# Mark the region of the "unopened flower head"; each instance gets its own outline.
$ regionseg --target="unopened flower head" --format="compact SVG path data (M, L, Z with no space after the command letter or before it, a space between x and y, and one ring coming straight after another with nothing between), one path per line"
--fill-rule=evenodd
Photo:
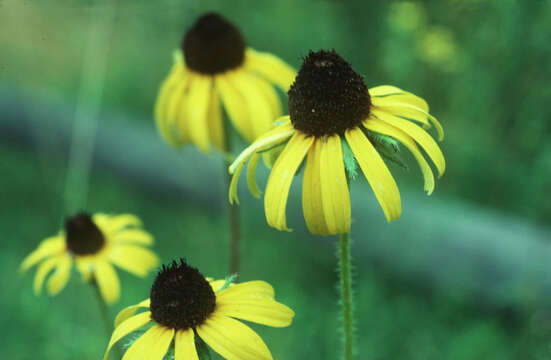
M295 75L294 70L280 59L268 53L258 52L248 47L240 30L222 16L214 13L207 13L199 18L187 32L182 40L182 48L176 52L174 65L167 78L161 86L155 109L155 117L160 134L171 145L178 147L190 142L207 154L213 146L222 151L227 151L225 124L222 115L222 106L228 115L232 125L249 142L273 127L273 122L281 113L281 106L274 85L278 86L282 91L287 91Z
M64 229L57 234L42 241L38 248L26 257L19 268L24 271L35 265L39 265L34 280L34 290L36 294L40 294L46 277L53 271L47 282L47 290L50 295L55 295L64 288L69 279L73 262L86 281L95 281L104 300L109 304L119 299L120 289L119 280L113 266L113 264L135 275L143 277L158 264L158 257L146 247L153 244L153 239L151 235L140 228L141 221L133 215L128 214L118 215L96 214L92 216L86 213L80 213L66 220Z
M250 146L241 153L229 169L233 176L229 194L230 202L237 202L237 181L246 161L250 159L247 172L247 181L254 196L261 196L254 177L259 155L276 147L284 146L270 173L264 199L266 216L269 225L280 230L288 230L286 222L286 204L292 180L306 157L302 194L303 212L307 226L312 233L328 235L349 232L351 215L348 181L357 164L370 184L389 223L401 216L401 202L398 188L382 157L383 143L390 141L400 143L409 149L421 167L425 184L425 191L430 195L434 189L434 175L418 144L435 165L439 176L445 172L445 159L437 143L418 123L426 129L434 126L441 141L444 135L440 124L429 112L428 104L417 96L393 86L384 85L368 89L363 79L337 52L321 50L309 53L289 91L289 115L278 119L281 125L261 136Z

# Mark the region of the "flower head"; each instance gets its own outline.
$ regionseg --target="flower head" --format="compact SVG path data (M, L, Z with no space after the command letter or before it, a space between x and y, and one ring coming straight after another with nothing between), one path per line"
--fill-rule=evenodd
M434 117L428 113L428 105L423 99L393 86L384 85L368 89L362 76L356 73L348 63L333 51L309 52L289 92L289 115L279 119L281 125L261 136L238 156L229 169L233 176L229 194L230 202L237 202L237 181L246 161L250 158L247 173L247 181L252 194L259 197L260 192L256 184L255 175L259 155L278 146L284 146L270 173L264 199L266 216L269 225L280 230L288 230L286 223L286 202L293 177L306 157L302 194L303 211L307 226L312 233L328 235L349 232L351 212L348 182L350 168L344 163L351 158L353 167L358 164L373 190L389 223L401 216L401 204L399 190L380 153L382 138L399 142L409 149L421 167L425 183L425 191L430 195L434 189L434 178L433 173L418 145L422 148L434 164L440 177L445 172L445 160L439 146L426 131L414 123L420 123L426 130L434 125L441 141L443 137L442 127Z
M40 294L46 276L53 271L47 282L47 290L50 295L55 295L64 288L70 276L73 262L85 280L97 282L102 296L106 302L111 303L119 298L120 289L119 280L113 266L113 264L135 275L142 277L158 264L158 257L148 249L143 247L153 244L153 239L150 234L139 228L141 221L133 215L128 214L118 215L96 214L92 216L85 213L80 213L66 220L64 229L54 236L43 240L37 249L27 256L19 268L24 271L35 265L39 265L34 281L34 290L36 294Z
M223 105L235 129L249 142L273 127L273 120L281 114L280 102L273 85L280 87L283 91L287 91L295 75L294 70L281 60L271 54L258 52L248 47L240 31L226 19L216 13L207 13L199 18L184 36L181 50L176 53L174 66L161 87L155 109L155 117L160 134L169 144L178 147L186 143L193 143L205 153L210 151L211 145L222 151L227 151L224 124L221 111Z
M152 286L150 298L122 310L117 316L114 330L104 357L107 360L112 346L124 337L146 326L151 325L126 351L124 358L129 360L146 358L153 360L162 360L174 339L174 360L198 359L194 336L198 336L216 352L226 359L272 359L271 353L260 337L252 329L235 319L240 319L274 327L284 327L291 324L294 312L284 305L274 300L274 289L268 283L261 281L253 281L230 285L226 280L213 280L205 277L195 268L180 260L162 268Z

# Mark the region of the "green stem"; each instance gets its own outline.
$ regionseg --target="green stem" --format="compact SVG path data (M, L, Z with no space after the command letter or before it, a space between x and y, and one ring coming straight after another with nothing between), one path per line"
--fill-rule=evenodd
M352 360L354 357L354 315L351 270L350 241L349 233L340 234L338 252L339 267L340 291L342 312L343 332L343 360Z

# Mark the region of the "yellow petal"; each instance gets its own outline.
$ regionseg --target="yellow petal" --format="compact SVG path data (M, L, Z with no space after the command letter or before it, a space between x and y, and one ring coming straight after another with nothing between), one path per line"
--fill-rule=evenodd
M217 315L214 313L201 325L197 326L197 333L210 347L224 358L231 360L271 360L272 358L270 351L262 340L252 329L238 321L224 316Z
M249 189L251 193L254 197L259 198L261 194L261 192L258 187L256 180L256 172L258 161L260 157L258 153L255 153L251 158L248 164L247 169L247 181Z
M190 87L187 99L189 105L185 107L185 115L188 126L190 140L204 152L207 153L210 151L209 135L207 117L213 84L210 77L205 76L195 75L193 86Z
M339 135L334 135L326 138L322 143L320 159L320 167L321 189L323 211L328 229L330 234L350 233L350 222L351 214L350 197L347 180L345 172L341 141Z
M207 122L210 141L214 147L223 152L227 151L226 146L225 132L224 127L227 124L224 124L222 115L221 106L219 98L219 89L215 85L216 81L213 81L212 89L208 107Z
M216 313L222 315L228 316L269 326L276 327L285 327L290 325L294 316L294 312L286 306L274 300L235 300L229 301L219 300L217 302Z
M149 298L144 300L137 304L129 306L120 311L117 315L114 322L114 327L116 328L123 322L134 315L140 308L149 308L150 306L150 300Z
M50 277L48 281L47 286L48 294L52 296L58 293L64 288L67 283L69 279L71 270L72 260L69 254L64 254L60 258L56 265L56 269L54 273Z
M171 103L171 100L180 87L186 87L187 78L185 70L182 65L174 65L168 77L162 84L155 106L154 114L158 130L161 135L166 141L174 146L178 146L179 142L173 133L174 119L169 117L169 107Z
M162 360L168 350L174 336L174 329L165 327L160 325L155 325L149 329L138 339L131 345L123 356L122 360Z
M307 156L306 164L303 181L302 194L302 199L303 211L306 223L309 230L312 234L326 235L330 234L324 214L322 200L320 171L321 151L322 144L321 139L316 139Z
M36 274L34 278L33 285L34 292L36 295L40 295L45 277L53 270L65 255L66 254L62 254L47 259L38 266Z
M249 48L246 51L246 66L252 70L256 71L271 82L277 85L286 93L293 82L296 76L296 72L293 68L277 57L271 54L263 52L259 52Z
M230 174L234 174L235 170L239 164L244 162L251 156L256 152L260 152L274 147L290 138L295 132L295 131L290 123L279 126L260 137L252 144L239 154L239 155L230 166L229 169Z
M171 97L168 107L168 112L167 125L172 130L174 141L176 142L172 144L178 147L183 144L191 141L190 136L190 131L189 127L191 126L187 118L187 109L189 102L189 91L194 85L197 77L190 74L189 73L187 82L184 82L178 85Z
M141 220L137 217L135 215L129 214L111 215L113 216L102 214L96 214L92 217L94 221L102 231L106 231L112 233L118 232L127 227L137 226L141 226Z
M271 107L269 101L263 96L261 91L258 87L256 82L254 76L243 71L235 71L226 75L233 86L243 97L248 114L248 122L247 126L253 131L247 132L253 136L246 139L250 142L254 141L255 139L274 127L273 123L275 118L272 114ZM241 135L245 136L245 132Z
M113 332L106 351L104 356L104 360L108 360L110 349L111 351L112 346L122 338L132 332L138 329L151 321L151 312L147 311L126 319L122 322L118 324Z
M374 102L381 100L387 100L391 102L398 103L405 103L419 108L426 112L429 112L429 107L426 101L420 97L393 86L384 85L369 89L369 93L372 97L373 105L378 105Z
M424 189L429 196L433 192L435 184L434 177L431 169L421 152L411 137L402 131L375 118L371 118L363 122L363 124L366 128L372 131L392 137L406 146L410 150L420 166L424 179Z
M442 141L444 138L444 131L441 125L435 117L431 115L427 112L420 108L409 104L403 103L390 102L390 100L382 100L378 100L374 102L375 110L383 111L393 115L403 117L419 122L423 123L427 128L430 124L434 125L437 131L439 141Z
M87 282L91 280L93 275L93 261L91 261L89 257L80 257L75 259L75 264L77 269L80 273L84 281Z
M345 131L346 139L352 150L358 163L374 192L377 199L385 214L388 222L399 218L401 214L401 204L399 191L395 182L386 165L376 150L360 129L357 128Z
M243 167L245 163L241 162L242 163L239 163L232 177L229 188L229 200L230 204L239 204L238 191L238 180L242 171Z
M65 250L65 242L62 234L47 238L40 243L37 249L30 253L23 261L20 266L20 271L25 271L36 264L40 261L47 257L55 255Z
M280 101L278 96L273 86L268 82L262 78L258 76L251 75L249 78L252 84L256 87L259 97L263 97L269 106L271 114L271 118L270 122L272 122L276 119L281 116L282 112Z
M401 130L414 139L427 153L435 165L438 171L439 177L442 176L445 171L445 159L436 141L424 130L410 121L397 117L381 110L373 110L372 113L379 119Z
M217 293L217 301L226 302L230 302L236 300L272 300L274 297L274 289L268 282L258 281L250 281L233 285Z
M195 338L194 331L190 329L184 331L182 330L177 331L175 335L175 353L174 360L199 360L195 344Z
M279 230L289 230L286 225L286 208L287 200L290 188L294 175L304 158L314 140L314 137L305 135L297 131L290 140L281 154L276 161L269 176L264 200L266 218L269 225Z
M120 285L118 277L112 265L106 261L101 260L94 263L94 275L100 290L103 299L108 303L112 303L118 299L120 294Z
M112 235L111 240L116 243L129 243L145 245L152 245L154 241L152 235L145 231L141 229L126 229Z
M131 273L141 277L145 276L154 268L159 264L159 259L150 249L132 245L114 245L109 253L109 258L112 263Z
M220 97L232 124L244 138L250 141L254 140L254 132L250 124L249 114L246 102L243 96L230 81L228 74L223 74L216 77L216 85L220 92Z

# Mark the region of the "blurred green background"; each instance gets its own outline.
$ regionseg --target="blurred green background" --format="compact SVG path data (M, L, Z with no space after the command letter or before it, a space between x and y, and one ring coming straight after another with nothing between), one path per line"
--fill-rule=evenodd
M72 209L138 214L156 239L155 248L165 263L181 255L208 276L224 277L227 266L227 225L223 167L219 153L208 158L189 147L178 153L164 144L156 133L151 114L158 88L171 66L173 50L179 46L184 31L205 11L216 10L240 27L250 47L278 55L298 69L308 49L333 48L365 76L368 86L393 84L426 98L447 132L442 146L448 167L431 198L423 195L421 174L410 156L404 152L409 171L390 165L400 187L404 211L401 220L388 225L364 180L352 185L358 359L550 359L551 330L551 110L551 1L459 0L417 2L377 1L245 1L1 0L0 5L0 176L2 249L0 257L2 356L8 359L99 359L108 343L92 292L74 273L66 289L54 298L32 295L33 270L23 277L16 272L20 262L45 237L55 233ZM293 233L280 233L266 226L261 203L242 188L242 280L262 279L274 284L277 299L295 309L296 319L290 328L274 329L252 325L263 337L276 359L336 359L339 350L336 282L335 239L309 235L301 216L300 175L295 179L287 211ZM115 312L146 297L154 275L142 281L121 271L122 298L110 311Z

